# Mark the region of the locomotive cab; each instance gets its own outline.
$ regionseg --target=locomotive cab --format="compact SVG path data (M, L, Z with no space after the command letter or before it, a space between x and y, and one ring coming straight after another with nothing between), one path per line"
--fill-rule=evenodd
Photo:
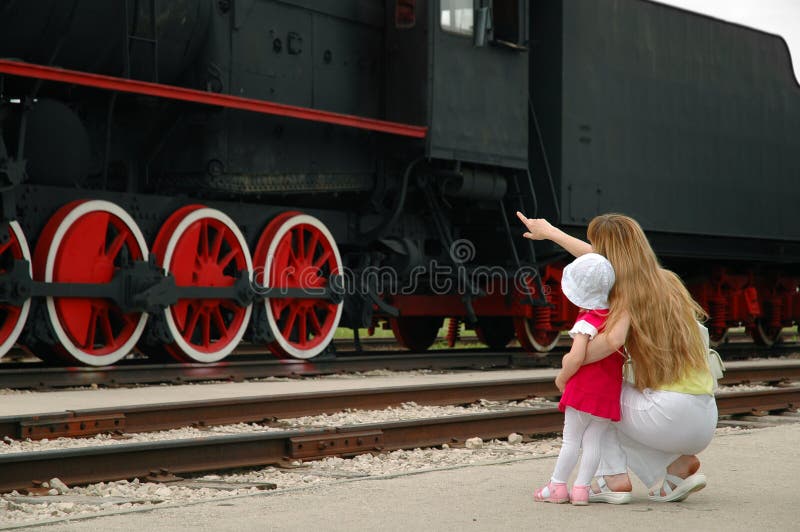
M387 4L386 114L388 120L405 120L430 126L425 149L426 157L520 169L527 168L528 113L519 111L527 108L527 2L520 0L389 0Z

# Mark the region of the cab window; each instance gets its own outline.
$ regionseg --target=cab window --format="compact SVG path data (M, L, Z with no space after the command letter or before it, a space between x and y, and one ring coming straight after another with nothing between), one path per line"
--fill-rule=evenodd
M441 28L445 31L461 35L472 36L473 30L474 0L441 0Z

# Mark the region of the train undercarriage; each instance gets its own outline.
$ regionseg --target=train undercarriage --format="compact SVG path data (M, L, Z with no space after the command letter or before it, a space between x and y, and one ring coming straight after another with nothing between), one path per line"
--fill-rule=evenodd
M577 312L559 290L563 259L539 267L540 277L497 267L489 270L469 265L470 255L417 272L418 286L409 284L414 274L396 280L405 286L364 282L381 270L350 268L362 255L347 243L342 253L330 227L347 227L347 213L321 210L303 212L280 207L216 202L207 205L165 196L115 195L62 189L42 200L41 187L23 186L18 189L18 209L31 215L9 222L0 247L1 278L0 353L6 353L18 342L39 357L50 362L99 366L114 364L134 351L185 362L217 362L229 355L242 339L266 347L277 356L307 359L324 353L339 325L370 327L385 323L403 347L420 352L430 347L447 319L474 329L479 339L492 349L504 349L515 337L528 353L545 353L554 347L561 332L569 328ZM781 329L795 324L800 303L796 280L775 270L732 271L719 265L706 278L690 277L687 283L694 296L709 313L708 326L714 343L724 342L729 328L743 326L758 344L769 346L780 340ZM445 268L434 282L430 271ZM341 323L343 310L351 316Z

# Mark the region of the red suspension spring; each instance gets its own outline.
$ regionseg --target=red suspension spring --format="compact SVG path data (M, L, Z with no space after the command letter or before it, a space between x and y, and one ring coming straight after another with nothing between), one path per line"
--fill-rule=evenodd
M458 340L460 336L460 322L459 318L454 317L449 320L447 335L446 336L448 347L453 348Z
M774 297L769 300L769 314L768 327L777 329L782 327L782 311L783 303L780 297Z
M723 297L709 298L709 326L710 329L723 330L727 329L728 315L728 307L727 302Z
M553 308L549 306L538 306L534 308L534 326L537 331L548 331L552 330L552 320L551 322ZM545 291L545 298L548 304L552 304L552 295L549 291Z

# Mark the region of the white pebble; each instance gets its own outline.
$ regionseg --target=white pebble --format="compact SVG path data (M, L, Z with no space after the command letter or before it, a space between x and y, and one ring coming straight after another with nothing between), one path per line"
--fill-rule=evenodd
M75 503L69 502L65 502L63 503L59 503L55 506L60 510L68 513L73 511L75 507Z
M471 449L479 449L483 447L483 440L479 437L473 437L475 438L470 438L466 440L465 444L466 448Z
M50 486L58 491L58 493L63 494L67 493L69 491L69 487L63 482L59 478L55 477L49 481Z
M172 490L168 487L162 486L155 490L154 495L158 497L165 497L163 498L170 497L172 494Z
M518 444L522 442L523 441L523 437L519 434L515 433L511 433L508 437L508 443L511 444Z

